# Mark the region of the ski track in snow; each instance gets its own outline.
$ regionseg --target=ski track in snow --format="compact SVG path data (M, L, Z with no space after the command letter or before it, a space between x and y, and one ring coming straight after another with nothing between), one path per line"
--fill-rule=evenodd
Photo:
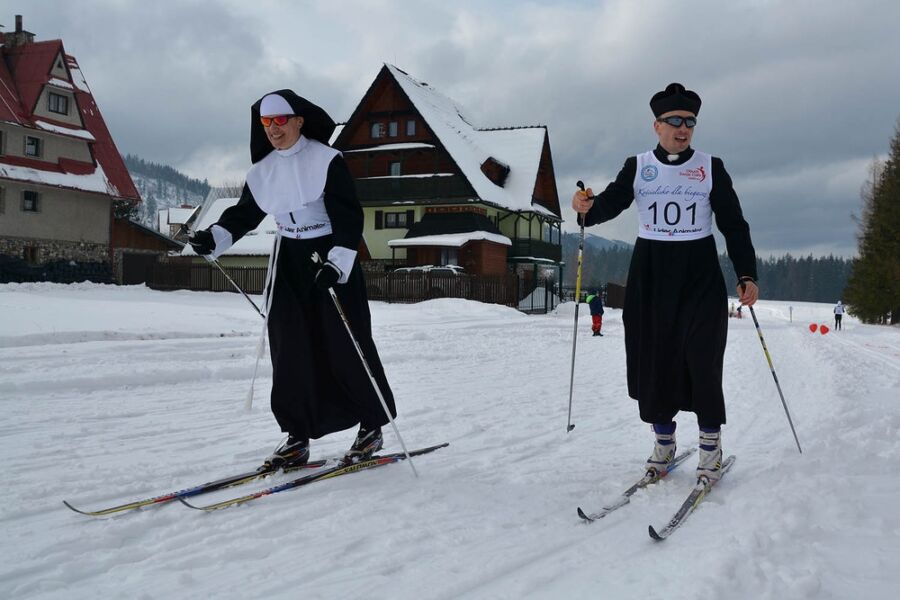
M571 433L565 433L574 305L566 304L548 316L527 316L507 308L458 300L438 300L412 305L372 304L374 335L401 413L397 423L410 449L448 441L451 446L417 458L418 481L404 462L262 498L244 506L204 514L174 503L104 518L88 518L63 508L62 499L87 509L153 496L253 468L281 438L267 405L272 369L266 357L259 366L253 411L243 409L256 358L260 319L236 294L155 292L140 286L0 284L0 400L6 416L0 427L6 493L0 509L0 598L216 597L448 599L455 598L803 598L888 598L900 583L900 513L896 509L900 452L900 329L862 325L848 315L842 332L809 333L809 322L832 324L830 305L761 301L756 311L804 452L798 453L751 318L731 320L724 379L729 421L723 432L724 451L738 455L736 466L672 539L660 544L649 539L646 525L663 526L693 484L694 457L656 486L635 494L630 505L591 525L575 516L577 505L593 511L636 480L653 437L627 396L621 312L607 310L603 338L591 338L589 317L580 318ZM340 456L356 433L350 430L313 441L313 458ZM204 505L278 483L292 476L281 476L191 499ZM678 441L682 449L696 443L696 420L688 413L679 416ZM400 450L393 431L387 427L386 451Z

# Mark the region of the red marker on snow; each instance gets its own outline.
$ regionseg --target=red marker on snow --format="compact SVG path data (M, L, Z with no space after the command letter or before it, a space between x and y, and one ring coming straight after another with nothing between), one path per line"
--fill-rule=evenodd
M817 331L818 325L814 323L813 323L809 325L809 330L813 333L815 333Z

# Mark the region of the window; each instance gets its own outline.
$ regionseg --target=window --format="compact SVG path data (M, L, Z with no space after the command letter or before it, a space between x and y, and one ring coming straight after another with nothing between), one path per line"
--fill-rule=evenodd
M38 263L38 248L31 246L27 246L23 248L23 259L30 265L34 265Z
M392 122L389 122L389 137L397 137L398 135L398 131L399 127L398 122L394 121L390 121Z
M386 212L384 215L384 228L408 228L408 212Z
M0 215L5 214L5 188L1 187L0 188Z
M458 248L454 247L441 247L441 265L458 265Z
M406 123L406 136L414 136L416 133L416 124L415 120L408 120Z
M384 123L373 123L371 127L371 138L379 138L384 137Z
M25 156L36 157L41 157L41 141L39 138L31 136L25 136Z
M4 152L4 138L3 133L4 132L0 131L0 154L1 156Z
M397 176L401 175L401 164L398 160L398 162L390 162L390 176Z
M68 113L68 97L63 95L57 94L50 91L48 95L49 100L49 104L48 108L50 112L67 115Z
M39 194L34 191L27 190L23 192L22 201L22 210L26 212L39 212Z

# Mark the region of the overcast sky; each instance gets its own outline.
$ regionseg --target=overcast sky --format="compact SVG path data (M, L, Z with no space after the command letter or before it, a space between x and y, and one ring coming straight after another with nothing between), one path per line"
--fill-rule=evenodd
M241 181L249 165L249 105L269 90L288 87L325 107L338 122L348 118L384 62L392 63L459 102L475 127L547 124L566 230L577 230L569 202L578 178L601 190L617 173L625 158L656 146L649 96L675 80L698 92L703 101L693 146L722 158L733 179L759 255L855 254L860 192L874 157L885 157L900 116L900 0L697 1L639 0L528 2L472 0L268 1L6 0L0 22L10 31L17 13L38 41L59 38L79 63L121 152L166 164L214 184ZM591 233L632 242L637 228L633 209L612 222L592 228Z

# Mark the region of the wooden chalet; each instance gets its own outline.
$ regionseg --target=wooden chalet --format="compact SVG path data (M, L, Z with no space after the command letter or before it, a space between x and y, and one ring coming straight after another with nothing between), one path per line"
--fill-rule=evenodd
M561 256L561 217L547 127L535 126L486 129L474 127L454 101L393 65L385 64L344 126L334 136L331 144L342 152L356 181L357 192L365 212L364 239L376 270L402 266L453 264L463 266L468 273L488 276L516 270L524 280L558 279Z
M177 248L143 232L114 236L114 204L141 202L139 195L75 58L66 53L62 40L34 41L34 34L23 29L21 15L17 15L15 30L0 35L0 210L0 254L5 259L36 266L59 262L103 265L119 282L127 253L163 252L159 248ZM135 241L136 247L116 245L116 238ZM120 230L135 229L123 223Z

